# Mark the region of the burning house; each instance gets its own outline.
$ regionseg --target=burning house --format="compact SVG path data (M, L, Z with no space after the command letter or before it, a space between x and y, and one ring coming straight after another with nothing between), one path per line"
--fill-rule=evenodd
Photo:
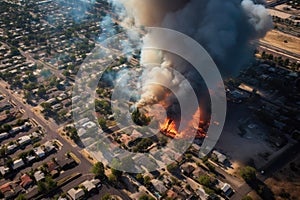
M223 75L230 75L239 71L242 66L251 58L254 47L250 45L250 41L263 37L272 26L272 21L266 9L261 5L249 0L230 0L225 3L221 1L175 0L146 0L142 1L138 0L111 0L110 2L118 15L117 17L127 29L133 29L143 27L157 27L168 28L183 33L197 41L206 49L218 66ZM193 71L192 66L183 59L168 52L164 51L150 50L142 47L154 45L157 43L163 44L164 36L153 34L149 31L142 36L138 34L130 34L129 38L138 37L137 40L141 40L141 48L140 63L143 67L143 71L140 79L143 84L140 89L141 90L140 99L137 103L137 107L141 108L148 105L162 104L166 105L167 112L171 111L176 114L168 115L164 122L160 124L160 132L172 138L188 136L190 132L196 131L196 138L204 138L210 122L210 109L209 94L201 76ZM186 80L190 83L197 96L199 103L199 107L194 109L191 113L195 112L200 108L203 114L199 120L195 122L192 117L189 118L184 116L188 122L183 122L178 119L178 109L175 94L170 91L175 91L182 96L189 100L191 89L187 87ZM184 130L177 130L180 123L188 124ZM164 85L153 84L153 83L164 83ZM156 63L155 66L148 63ZM175 70L180 73L174 73Z

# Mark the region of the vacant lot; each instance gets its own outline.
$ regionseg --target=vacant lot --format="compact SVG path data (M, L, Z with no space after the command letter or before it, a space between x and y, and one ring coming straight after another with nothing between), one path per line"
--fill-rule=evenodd
M287 164L284 168L280 170L276 173L270 178L265 181L269 188L274 192L276 199L281 200L286 199L290 199L295 200L299 199L300 193L300 155L298 155L294 160Z
M300 54L300 38L295 37L275 30L271 30L273 31L268 32L265 38L261 39L261 41L269 44L287 51L295 53Z
M283 19L287 19L291 17L291 14L290 14L280 11L272 9L267 9L269 13L271 16L275 16L279 17Z
M238 104L228 103L228 111L225 125L221 136L216 146L216 149L219 149L229 157L232 164L232 168L228 168L227 172L233 174L238 174L239 168L244 165L250 164L254 164L258 168L264 166L268 160L261 157L260 155L268 153L269 155L273 154L275 150L264 140L262 132L265 132L258 126L249 130L248 133L243 136L239 135L241 131L238 129L241 120L243 121L251 116L248 114L251 112L246 105L242 104Z

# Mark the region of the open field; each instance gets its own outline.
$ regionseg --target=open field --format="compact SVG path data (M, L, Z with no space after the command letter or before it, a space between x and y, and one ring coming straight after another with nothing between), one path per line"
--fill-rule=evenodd
M228 173L238 175L239 168L252 162L258 168L263 166L269 161L259 155L267 153L271 155L276 151L263 139L262 130L258 127L254 128L246 134L243 137L239 135L240 132L238 128L239 126L239 120L248 118L250 112L246 105L241 104L239 105L236 104L232 105L229 104L228 109L229 110L223 132L215 148L218 149L225 153L229 157L233 167L226 170ZM235 107L240 112L232 112Z
M265 182L268 186L274 192L276 199L280 200L287 199L299 199L300 193L300 183L299 185L300 179L300 155L298 155L294 160L289 163L287 163L285 167L277 172L272 177L267 179ZM289 196L289 198L284 198L284 196Z
M291 14L290 14L280 11L272 9L267 9L269 13L271 16L275 16L279 17L283 19L287 19L291 17Z
M287 51L295 53L300 54L300 38L295 37L275 30L271 30L273 31L268 32L266 36L262 39L260 41L264 42L269 44Z

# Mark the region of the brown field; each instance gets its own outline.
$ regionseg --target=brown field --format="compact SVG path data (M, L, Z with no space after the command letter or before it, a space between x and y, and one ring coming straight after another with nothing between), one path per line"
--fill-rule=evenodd
M276 199L280 200L289 199L294 200L298 200L300 195L300 155L298 155L293 161L287 164L284 168L280 170L276 173L270 178L268 178L265 182L268 186L273 192ZM281 193L281 196L284 192L288 193L290 196L290 198L284 198L280 196ZM290 165L294 162L295 168L291 169Z
M300 54L300 38L283 33L275 30L271 30L273 31L268 32L266 36L262 39L260 41L264 42L269 44L287 51L295 53Z

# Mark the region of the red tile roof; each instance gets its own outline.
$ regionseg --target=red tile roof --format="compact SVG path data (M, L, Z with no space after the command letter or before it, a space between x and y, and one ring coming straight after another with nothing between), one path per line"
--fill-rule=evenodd
M33 181L30 177L29 175L25 174L21 176L21 181L20 185L23 187L25 187L32 183Z
M1 186L0 187L1 192L4 193L8 191L11 191L12 190L11 185L11 183L9 182L7 183L6 183Z

